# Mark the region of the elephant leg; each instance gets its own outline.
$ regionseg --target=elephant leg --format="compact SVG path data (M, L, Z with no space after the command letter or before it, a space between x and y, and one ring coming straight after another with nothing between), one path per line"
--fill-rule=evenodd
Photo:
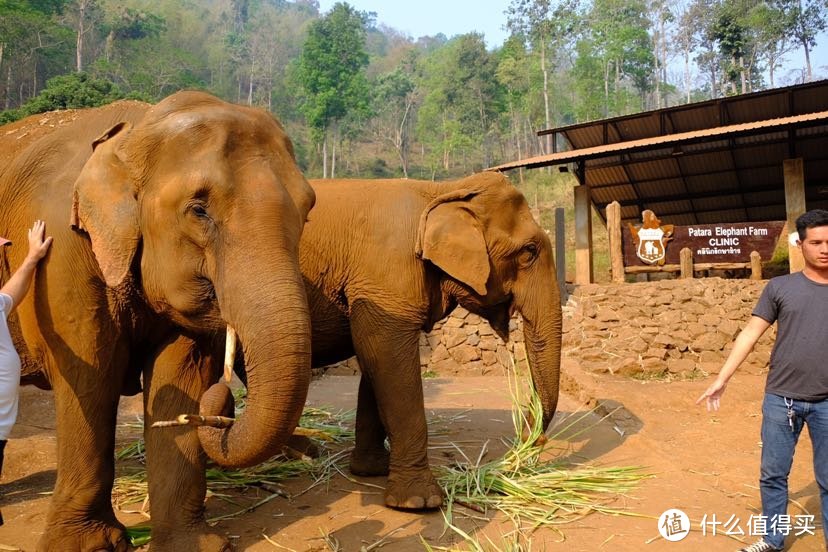
M195 427L151 428L153 422L174 419L181 413L198 413L200 396L218 376L219 367L208 347L201 347L188 337L178 336L162 346L152 365L145 368L145 427L144 432L146 449L152 529L151 551L215 551L230 550L229 542L223 537L209 530L204 518L206 489L205 460Z
M57 478L49 509L46 528L38 543L38 551L65 550L91 550L124 551L128 549L128 542L123 526L117 519L112 508L111 495L114 478L114 449L116 420L121 384L123 380L126 355L113 354L107 358L100 356L112 353L114 349L125 350L118 344L111 344L97 355L90 354L86 360L68 353L59 358L59 369L53 369L50 378L55 398L57 440ZM60 342L53 352L62 353L64 342ZM84 352L81 347L73 350Z
M390 455L385 446L386 432L380 416L372 382L367 374L363 373L360 380L357 410L356 416L355 447L350 460L350 470L354 475L365 476L375 476L388 475L389 469Z
M387 431L390 444L389 476L385 493L385 504L390 507L404 509L438 508L442 503L444 496L429 467L427 449L427 427L424 410L422 382L419 367L418 343L419 331L413 324L394 321L364 304L356 303L352 308L351 324L353 341L363 372L372 384L380 420ZM371 410L361 402L369 393L363 394L361 386L359 414ZM373 436L379 435L374 424Z

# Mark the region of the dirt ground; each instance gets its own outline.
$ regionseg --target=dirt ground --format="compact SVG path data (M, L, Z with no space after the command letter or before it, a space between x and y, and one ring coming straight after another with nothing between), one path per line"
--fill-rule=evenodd
M618 497L613 504L637 516L589 515L556 531L541 529L532 534L531 550L597 551L602 550L707 551L734 550L742 546L719 526L716 535L704 535L699 524L704 516L725 522L732 516L739 519L730 527L747 532L749 515L758 513L760 503L757 481L760 449L759 428L764 376L736 374L730 385L721 412L714 414L692 404L711 380L670 382L633 380L586 373L566 362L563 389L556 420L597 407L579 426L589 429L574 438L553 443L567 459L603 466L640 465L654 475L625 497ZM228 535L238 550L257 551L288 550L330 550L320 536L327 533L339 542L341 551L377 550L402 551L424 550L422 540L432 545L451 546L461 539L445 529L441 512L421 514L402 513L383 508L381 490L335 476L327 487L318 487L293 499L279 497L242 516L219 522L216 529ZM0 528L0 550L33 550L44 526L50 491L55 481L55 440L52 394L28 387L22 391L21 414L7 449L0 500L5 525ZM427 415L450 430L430 440L432 464L452 460L448 442L455 442L474 458L488 439L491 457L503 451L498 439L512 434L506 377L497 376L425 380ZM789 537L787 550L799 552L823 550L818 489L813 479L811 442L803 432L791 478L792 517L807 511L817 519L816 535ZM337 409L354 409L358 379L351 376L325 376L312 383L309 404ZM485 544L487 538L504 550L511 526L457 506L459 526ZM670 507L683 510L693 522L690 534L680 542L669 542L659 537L657 517ZM234 496L234 505L214 497L207 499L208 518L234 512L268 497L263 491ZM134 422L140 411L140 397L122 400L120 422ZM308 486L310 480L295 480L285 484L289 493L297 493ZM119 442L128 442L138 437L137 429L120 428ZM128 526L144 520L139 514L118 513ZM361 482L382 486L384 478L359 478ZM601 422L599 414L615 412Z

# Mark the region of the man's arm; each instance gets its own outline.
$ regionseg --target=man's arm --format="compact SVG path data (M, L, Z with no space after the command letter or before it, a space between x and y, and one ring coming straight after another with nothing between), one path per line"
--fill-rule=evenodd
M46 254L52 242L52 238L49 237L44 240L45 230L45 223L38 220L28 232L29 251L23 263L14 273L6 284L0 289L0 293L8 294L13 300L12 309L16 308L25 296L30 286L36 268L38 263Z
M736 339L733 347L717 378L703 394L697 399L696 404L700 404L706 398L708 410L718 410L720 399L723 394L730 379L736 370L750 353L754 346L771 324L760 317L754 315Z

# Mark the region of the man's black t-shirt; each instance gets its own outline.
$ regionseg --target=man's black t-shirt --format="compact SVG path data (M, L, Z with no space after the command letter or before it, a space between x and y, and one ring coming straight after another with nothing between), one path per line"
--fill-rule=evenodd
M809 279L801 271L771 279L765 288L752 314L772 323L778 322L777 335L771 358L766 387L766 392L798 400L817 401L828 398L828 284L819 284Z

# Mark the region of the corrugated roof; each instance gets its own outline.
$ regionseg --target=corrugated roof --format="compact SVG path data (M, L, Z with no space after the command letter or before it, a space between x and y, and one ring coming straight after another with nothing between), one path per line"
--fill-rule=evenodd
M606 205L615 199L622 204L622 217L627 220L639 220L642 209L653 209L665 223L742 222L785 218L782 166L784 159L803 157L805 166L807 208L828 208L828 80L795 86L674 107L543 131L538 134L562 135L570 146L569 150L503 164L489 169L503 171L517 168L584 163L585 182L592 190L593 203L604 218Z

